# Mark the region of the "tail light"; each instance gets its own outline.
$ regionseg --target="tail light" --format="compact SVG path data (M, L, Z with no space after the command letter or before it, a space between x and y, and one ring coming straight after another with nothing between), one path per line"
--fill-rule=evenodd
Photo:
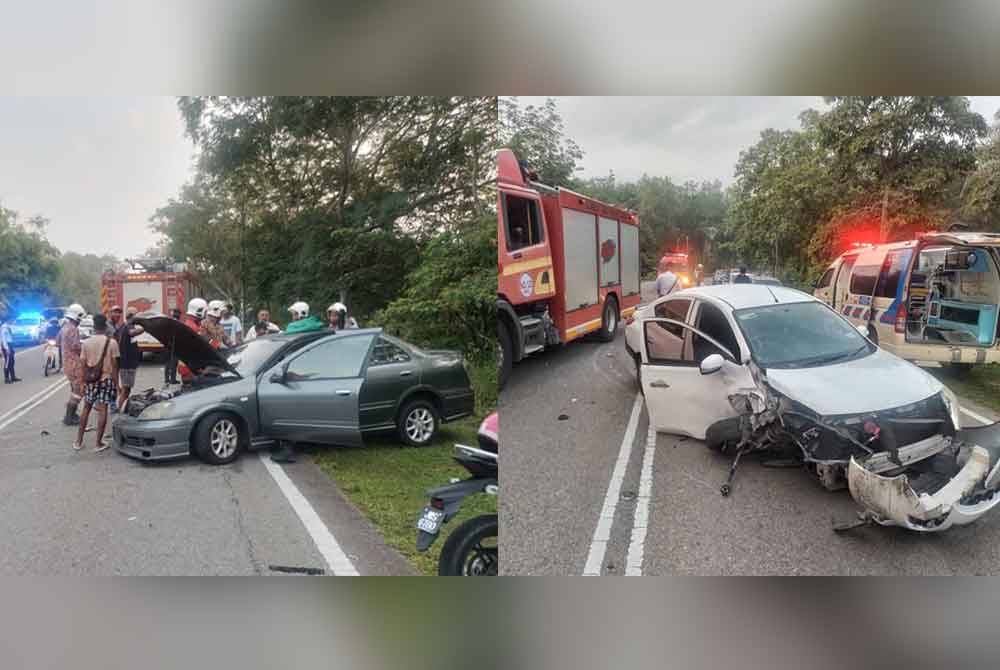
M895 333L901 334L905 333L907 317L907 312L904 305L901 304L897 312L894 324L894 329Z

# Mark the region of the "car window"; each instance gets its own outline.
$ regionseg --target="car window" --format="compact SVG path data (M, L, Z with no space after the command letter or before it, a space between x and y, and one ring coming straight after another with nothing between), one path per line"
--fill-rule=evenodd
M881 265L858 265L853 268L853 272L850 283L850 293L860 295L872 295L874 291L875 285L881 269Z
M382 336L380 336L375 343L370 356L369 364L374 366L378 365L409 362L410 358L409 354L399 346Z
M761 368L803 368L844 362L865 356L874 351L874 346L843 318L819 301L779 304L736 310L734 315L755 360Z
M691 301L690 299L672 299L656 304L654 308L654 313L657 318L673 319L685 323Z
M725 347L726 351L719 351L715 345L705 338L694 332L693 339L695 360L699 362L712 353L718 353L734 360L739 360L739 346L732 328L723 312L715 306L707 302L700 302L698 312L696 328L713 340Z
M686 327L678 323L666 323L650 319L643 324L644 332L644 338L648 362L656 364L694 365L689 346L685 346Z
M301 381L315 379L343 378L358 377L363 367L373 335L356 335L358 336L332 337L324 340L319 344L295 357L289 364L287 376L290 381Z
M543 241L543 231L537 201L530 199L504 194L505 208L507 251L515 251L522 248L538 244Z
M875 294L876 297L895 298L897 293L901 276L910 259L912 251L911 249L902 249L889 252L883 264Z

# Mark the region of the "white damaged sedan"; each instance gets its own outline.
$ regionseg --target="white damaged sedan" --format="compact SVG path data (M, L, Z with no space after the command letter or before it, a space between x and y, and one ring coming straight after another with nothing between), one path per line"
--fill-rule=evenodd
M651 424L660 432L692 436L735 457L721 494L728 495L740 456L751 451L774 450L796 454L828 490L847 487L862 508L858 521L901 526L918 531L937 531L974 521L1000 502L1000 424L959 430L959 407L956 397L934 377L918 367L878 348L835 311L806 293L785 287L745 284L686 289L657 302L656 316L644 314L636 324L642 337L629 348L638 348L637 365Z

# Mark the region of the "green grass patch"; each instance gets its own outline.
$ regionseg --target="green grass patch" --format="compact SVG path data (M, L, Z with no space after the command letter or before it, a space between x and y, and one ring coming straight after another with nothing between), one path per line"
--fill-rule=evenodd
M440 550L451 531L467 519L484 513L496 513L496 497L483 494L470 497L463 501L461 512L442 529L441 536L426 553L417 552L415 546L417 517L427 502L425 490L448 483L451 478L467 478L470 474L450 457L455 442L476 446L476 434L481 418L468 417L461 420L443 425L435 441L425 448L404 447L392 437L369 440L364 448L325 450L315 456L316 462L361 511L379 528L388 543L406 557L424 575L436 575Z
M968 399L992 410L1000 412L1000 365L993 364L976 366L966 371L953 370L948 368L925 368L958 395Z
M475 396L476 404L474 413L483 418L497 407L498 397L498 375L496 359L491 358L476 360L468 360L468 372ZM475 428L472 433L474 438Z

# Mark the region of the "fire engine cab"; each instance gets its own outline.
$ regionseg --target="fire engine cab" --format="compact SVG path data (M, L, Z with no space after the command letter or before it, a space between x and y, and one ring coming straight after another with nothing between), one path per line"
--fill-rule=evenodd
M605 342L614 339L620 320L631 315L640 300L638 219L633 212L572 191L540 184L510 149L502 149L497 154L498 214L498 282L497 311L499 383L502 388L510 373L512 364L549 346L566 343L594 332Z

